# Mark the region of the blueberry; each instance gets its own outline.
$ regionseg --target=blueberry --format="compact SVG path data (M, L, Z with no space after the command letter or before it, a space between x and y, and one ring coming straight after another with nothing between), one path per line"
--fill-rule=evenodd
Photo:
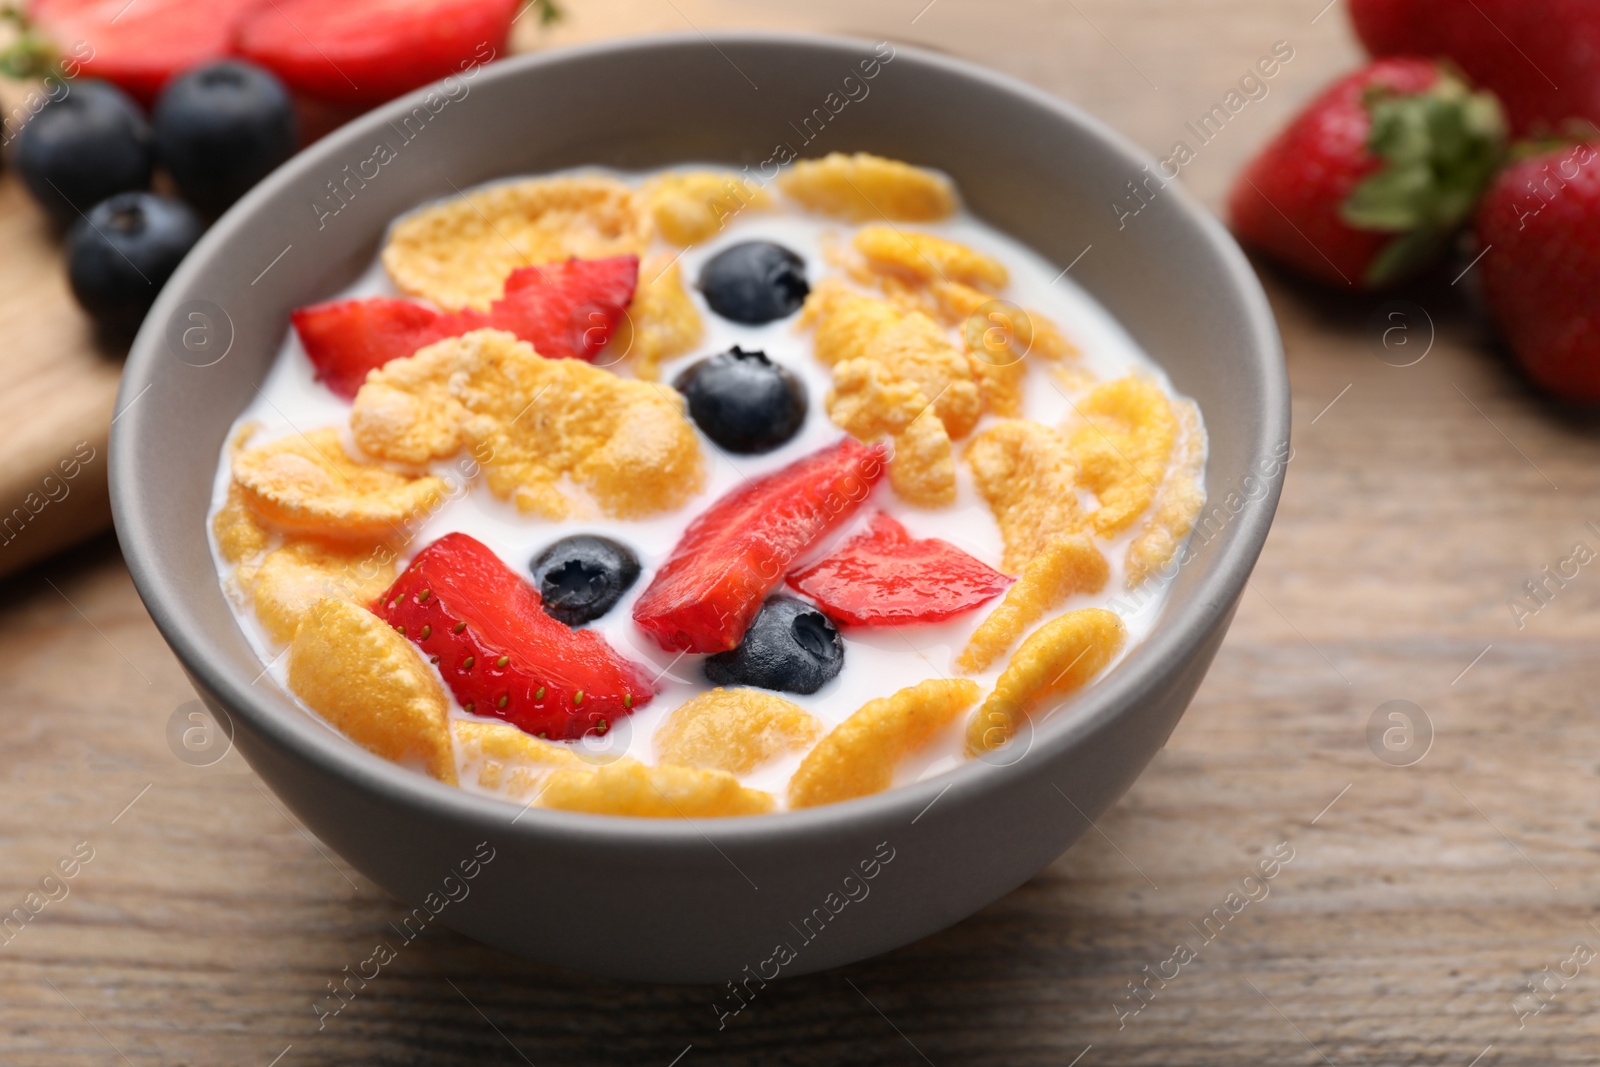
M591 535L578 535L560 539L541 553L529 564L546 613L568 626L577 626L604 616L640 576L640 564L632 551L612 539Z
M185 199L205 213L219 214L294 152L298 130L290 95L278 78L264 69L247 62L228 60L203 66L173 81L162 93L154 110L153 127L157 155Z
M787 442L801 429L807 413L807 399L803 384L789 370L769 360L763 351L745 351L735 345L731 350L696 362L680 374L673 384L686 398L689 414L704 433L729 453L765 453Z
M137 104L117 87L103 81L85 80L68 83L66 94L47 103L19 134L16 155L17 168L30 191L60 224L67 224L102 200L122 192L149 188L154 162L151 130Z
M707 261L700 271L699 286L712 310L722 317L739 323L759 325L789 316L800 308L809 292L804 262L796 253L776 243L765 241L748 241L727 248Z
M813 605L789 596L775 596L766 601L737 648L708 657L703 666L706 677L716 685L746 685L772 690L805 694L813 693L839 674L844 660L844 645L833 622Z
M178 201L144 192L121 193L95 206L67 232L68 276L76 299L104 331L117 337L134 334L164 284L202 234L203 224L190 208Z

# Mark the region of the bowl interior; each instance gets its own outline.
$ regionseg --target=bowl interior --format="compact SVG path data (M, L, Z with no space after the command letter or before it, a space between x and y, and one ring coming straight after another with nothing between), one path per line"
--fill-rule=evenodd
M339 290L368 265L391 218L421 202L494 178L585 165L641 169L701 159L747 168L755 181L795 156L864 150L942 169L955 178L970 209L1058 264L1107 307L1205 413L1210 432L1208 538L1176 578L1157 630L1115 671L1092 688L1036 743L1070 745L1074 732L1139 698L1142 678L1178 658L1225 618L1264 540L1282 474L1263 477L1257 467L1287 445L1287 391L1278 337L1256 279L1226 233L1170 183L1135 217L1117 211L1149 160L1069 106L996 74L904 46L839 39L752 34L684 35L626 41L495 63L388 106L323 139L271 176L217 224L166 287L130 355L111 450L114 507L125 554L152 615L189 670L253 727L311 758L415 801L486 813L505 810L500 802L460 793L380 761L312 722L261 673L216 581L204 530L214 463L232 421L255 394L287 330L289 310ZM920 807L937 782L853 802ZM821 809L764 820L723 820L729 824L797 825L840 816ZM670 835L688 830L615 819L614 833ZM567 815L543 812L524 823L554 826ZM1245 504L1216 511L1233 494Z

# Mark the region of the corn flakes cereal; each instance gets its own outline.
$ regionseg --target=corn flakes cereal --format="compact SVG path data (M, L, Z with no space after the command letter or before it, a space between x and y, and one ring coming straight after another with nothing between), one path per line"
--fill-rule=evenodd
M505 723L458 721L451 724L460 764L464 774L475 774L478 787L519 800L526 800L535 795L540 784L551 771L564 768L582 770L589 767L582 758L565 746L535 738L515 726Z
M1003 571L1020 574L1032 559L1044 551L1056 536L1079 531L1085 521L1078 499L1077 468L1065 439L1057 431L1032 421L1016 419L999 422L975 438L964 454L980 493L989 504L1000 528L1004 544Z
M1098 386L1077 406L1083 422L1070 432L1071 449L1079 464L1082 482L1096 494L1101 505L1089 518L1099 536L1112 537L1126 529L1151 505L1163 477L1177 436L1178 423L1168 398L1157 385L1137 377L1126 377Z
M780 753L811 746L822 734L822 725L814 716L787 700L770 693L748 688L725 689L720 687L701 694L675 709L656 732L655 742L658 759L669 764L718 770L733 774L745 774Z
M245 501L244 495L237 483L230 483L225 503L213 517L212 528L222 557L231 564L255 557L265 550L270 540L270 531L261 524L254 512Z
M1028 563L1001 603L981 623L956 661L957 668L970 674L984 670L1038 620L1076 593L1099 593L1109 579L1109 564L1089 536L1078 533L1055 536L1040 554Z
M855 235L853 243L872 269L879 272L899 275L924 286L936 280L958 283L981 290L998 291L1009 283L1009 274L1005 266L995 259L959 243L928 234L903 232L890 225L877 224L863 227Z
M833 386L825 401L832 421L842 429L863 441L899 434L930 407L921 390L912 383L892 379L883 365L872 359L860 358L839 362L833 366Z
M982 689L972 681L934 679L900 690L891 696L869 701L825 736L805 758L789 784L789 803L792 808L814 807L880 792L891 786L894 768L902 758L924 746L936 731L978 700Z
M351 422L358 445L376 456L411 463L447 457L467 445L483 467L491 492L528 513L556 520L573 514L574 501L561 484L568 479L589 491L604 514L631 519L679 507L701 488L705 477L698 441L677 392L647 382L625 379L577 360L541 358L529 344L501 331L482 330L434 344L371 373L355 399Z
M839 284L820 283L807 299L803 321L816 324L815 353L829 367L847 360L872 359L883 365L886 380L913 384L932 405L953 440L971 432L982 413L982 398L965 357L950 341L939 324L920 312L906 312L886 301L856 293Z
M743 787L735 776L720 771L670 765L648 767L628 757L593 770L557 770L548 777L539 801L543 807L590 813L657 818L698 818L761 814L772 811L775 803L771 794Z
M1126 629L1119 616L1097 607L1070 612L1048 623L1031 635L1012 657L991 694L970 721L967 734L967 754L975 756L1000 746L1014 735L1021 720L1031 714L1041 700L1078 690L1105 667L1120 651L1126 639Z
M381 595L392 584L395 574L395 554L389 546L377 545L364 548L312 540L293 540L267 554L252 574L249 586L257 615L270 637L285 644L293 639L302 619L323 599L333 597L365 606Z
M1206 450L1206 437L1197 406L1189 399L1174 404L1181 440L1171 467L1163 483L1155 509L1144 528L1128 547L1126 586L1132 589L1170 561L1192 529L1206 498L1201 486Z
M680 264L662 255L656 255L641 266L639 287L605 350L629 357L635 376L653 382L659 379L659 364L691 351L701 338L703 331L702 318L682 284ZM602 353L602 365L608 357Z
M534 179L495 184L420 209L396 221L382 254L382 264L397 287L408 295L426 298L447 309L471 307L486 311L503 293L505 280L516 268L575 257L594 258L641 252L651 237L649 214L642 210L638 194L618 180L597 176Z
M677 246L693 246L719 233L729 219L747 209L769 208L773 200L764 188L754 185L735 172L711 171L667 173L647 183L642 194L658 233Z
M307 612L291 645L287 663L289 688L305 703L344 734L376 754L394 762L419 765L432 776L451 785L458 782L447 720L448 701L440 684L412 644L367 609L338 598L326 598Z
M239 451L233 459L233 476L243 499L260 518L287 531L333 538L371 541L401 534L405 526L431 510L444 496L445 484L440 478L407 474L356 461L345 452L337 429L323 428L303 434L293 434L267 444Z
M894 447L888 470L889 480L897 495L911 504L929 508L946 506L955 502L957 492L956 471L951 442L943 424L929 408L892 439Z
M811 210L857 222L884 217L892 221L923 222L947 217L957 209L957 196L949 180L936 172L866 153L850 155L832 153L822 159L798 161L777 179L784 193Z

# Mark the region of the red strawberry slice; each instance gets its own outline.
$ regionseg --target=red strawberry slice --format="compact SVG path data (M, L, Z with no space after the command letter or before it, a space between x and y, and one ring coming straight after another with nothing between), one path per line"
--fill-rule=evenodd
M1375 289L1413 275L1440 258L1453 234L1467 218L1503 158L1504 120L1492 95L1477 92L1429 58L1395 57L1380 60L1335 82L1309 104L1240 174L1228 198L1234 229L1241 238L1305 274L1337 284Z
M505 51L517 0L275 0L257 8L241 25L235 42L238 52L270 69L294 89L329 102L371 105L383 102L426 84L488 62Z
M604 347L632 299L638 275L638 257L629 255L601 259L569 261L519 269L507 278L504 296L485 313L467 309L449 314L412 301L384 298L333 301L297 309L290 317L319 378L337 395L352 399L370 371L436 341L486 327L504 329L531 343L545 358L578 358L590 360Z
M65 55L77 58L83 75L110 80L148 107L152 104L166 82L175 75L229 54L235 30L248 11L260 5L262 0L139 0L131 4L126 0L33 0L27 11L37 26Z
M1005 591L1014 579L991 568L947 542L938 539L914 540L900 523L884 513L874 516L868 531L844 543L831 556L789 577L788 584L816 601L830 618L846 625L867 627L939 622L971 610Z
M886 468L884 448L848 439L726 494L691 523L678 545L634 606L633 620L664 648L704 654L735 649L769 591L778 586L793 563L859 509Z
M427 306L407 300L376 298L334 301L296 309L290 317L318 377L331 391L345 398L353 398L369 372L398 357L409 356L422 347L453 334L451 318Z
M437 661L442 677L466 712L506 719L526 732L554 740L572 740L590 732L603 734L620 718L649 702L655 690L641 667L619 656L596 630L572 630L543 612L538 592L503 563L487 546L465 534L452 532L423 549L372 609Z
M545 358L579 358L591 361L608 341L633 298L638 279L638 256L629 255L596 259L574 259L518 269L507 278L503 298L490 306L489 325L509 331L530 342Z

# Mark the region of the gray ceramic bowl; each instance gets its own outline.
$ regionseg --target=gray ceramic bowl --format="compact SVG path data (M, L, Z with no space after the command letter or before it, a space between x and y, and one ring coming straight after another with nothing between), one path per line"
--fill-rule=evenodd
M1066 849L1126 790L1174 728L1220 644L1275 511L1288 435L1286 374L1273 318L1252 271L1226 232L1173 185L1120 227L1114 208L1150 160L1077 109L1013 80L963 62L897 45L869 82L861 76L872 42L731 32L634 39L494 63L430 112L419 93L366 116L312 146L262 183L214 227L167 285L129 356L110 453L115 525L140 594L207 704L232 718L238 749L313 832L390 893L466 935L553 964L623 978L717 983L830 968L902 945L952 924L1025 882ZM988 762L972 762L945 777L840 805L767 817L689 822L623 819L522 808L446 787L373 756L312 720L269 682L235 622L216 580L204 530L215 461L230 425L268 371L294 307L335 293L370 262L389 220L420 202L490 179L594 163L636 169L700 159L757 167L785 142L806 155L861 149L944 169L977 214L1066 266L1203 407L1211 433L1207 519L1153 634L1118 666L1038 729ZM376 168L369 163L380 140L399 147L397 158Z

